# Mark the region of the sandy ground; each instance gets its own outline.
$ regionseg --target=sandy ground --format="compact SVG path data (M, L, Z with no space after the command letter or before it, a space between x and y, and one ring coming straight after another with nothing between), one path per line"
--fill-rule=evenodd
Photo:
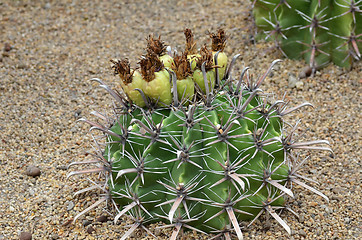
M134 65L144 50L146 37L151 33L161 34L164 41L178 49L183 49L184 40L183 31L187 26L193 30L200 44L207 42L206 31L223 27L229 35L227 51L228 55L241 54L237 70L249 65L256 76L265 71L273 59L279 57L268 43L253 43L248 7L244 1L107 1L0 1L0 114L0 239L19 239L21 232L30 232L34 239L116 239L121 237L126 230L126 218L120 221L122 226L113 224L112 217L107 221L100 222L98 216L109 216L110 209L104 205L80 218L75 224L69 223L77 214L98 199L98 192L73 197L74 192L90 184L85 178L77 177L67 180L67 165L76 160L84 160L86 151L90 150L90 138L87 124L75 123L78 117L89 117L91 111L110 107L110 97L94 83L87 80L97 76L115 87L117 78L113 76L109 60L115 58L128 57ZM336 156L321 152L314 153L304 171L306 176L318 181L320 185L310 184L322 191L330 199L329 203L317 196L300 188L296 192L296 198L292 204L294 210L300 215L299 219L287 211L281 216L293 229L291 237L273 220L268 224L257 222L243 232L246 239L361 239L361 134L361 83L362 61L355 65L350 73L332 65L323 69L313 78L301 79L302 85L295 89L288 84L288 79L296 77L305 65L303 61L293 61L285 59L275 70L272 77L268 78L263 87L265 91L281 96L286 93L294 105L306 101L313 103L315 107L298 112L293 116L303 118L302 126L308 139L328 139ZM42 175L35 177L26 175L26 168L32 165L38 167ZM190 232L185 239L207 239L211 237L198 235ZM157 232L159 239L167 239L171 231ZM132 236L138 240L146 237L144 231Z

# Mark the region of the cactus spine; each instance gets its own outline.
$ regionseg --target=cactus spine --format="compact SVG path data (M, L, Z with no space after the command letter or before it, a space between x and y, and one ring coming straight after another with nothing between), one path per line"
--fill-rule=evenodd
M362 48L362 1L346 0L282 0L256 0L253 4L253 11L256 25L260 30L265 39L274 41L276 46L284 56L294 59L301 58L308 62L314 73L316 69L326 66L330 61L339 66L350 69L354 60L360 60Z
M120 75L126 97L111 89L99 79L94 79L113 96L119 106L116 110L115 118L111 121L99 113L94 114L111 124L110 128L103 124L85 119L81 119L103 133L106 138L105 149L96 141L97 151L96 157L93 161L79 162L71 164L99 164L96 168L71 172L68 176L98 172L103 173L108 186L107 194L89 208L77 215L75 219L99 204L110 199L119 208L114 221L126 214L131 215L135 223L124 235L124 240L138 227L145 229L149 234L154 235L145 227L148 223L164 221L174 228L171 239L175 239L182 228L228 237L235 232L239 240L243 238L241 221L255 221L264 211L275 219L290 233L290 228L277 213L278 209L283 208L289 198L295 198L291 188L292 184L299 184L328 200L322 193L300 181L298 171L304 161L300 161L296 156L297 149L321 150L332 150L328 147L318 146L329 142L322 140L295 143L294 136L297 125L290 129L283 119L285 115L310 104L306 103L292 108L287 108L288 103L282 100L271 102L262 92L260 86L278 60L274 61L264 74L256 81L249 77L248 68L244 69L238 81L233 81L231 71L239 54L233 58L222 79L213 70L218 70L218 52L213 57L212 52L203 47L199 55L188 56L189 51L172 57L172 65L166 73L155 52L149 52L141 61L141 74L131 71L126 61L113 61L113 67L116 74ZM201 71L202 83L195 79L195 71ZM192 70L192 60L195 56L198 62ZM211 73L212 79L208 77L207 67ZM144 76L142 81L138 80L139 75ZM137 97L133 98L131 93L137 93ZM147 91L147 84L153 87ZM126 75L129 81L124 81ZM137 85L127 88L131 84ZM208 65L213 63L217 66Z

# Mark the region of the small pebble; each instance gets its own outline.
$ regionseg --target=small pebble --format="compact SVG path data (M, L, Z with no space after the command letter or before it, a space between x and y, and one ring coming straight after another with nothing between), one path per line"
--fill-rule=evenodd
M299 90L303 90L304 83L301 81L297 81L295 87Z
M334 187L332 190L333 193L338 194L342 193L342 188L338 187Z
M299 220L300 223L303 223L305 219L304 220L304 215L300 215L298 220Z
M160 236L161 235L161 231L160 228L155 228L155 231L154 232L155 236Z
M334 211L330 208L326 207L325 210L327 213L332 213Z
M15 66L19 69L26 69L29 67L24 63L21 62Z
M44 9L50 9L51 8L51 4L50 3L46 3L44 7Z
M60 238L58 234L52 234L51 237L52 240L56 240Z
M330 198L333 200L341 201L342 199L342 197L334 195Z
M301 228L298 232L299 235L305 237L307 236L306 232L302 229Z
M91 226L89 226L87 230L87 233L91 234L92 233L96 230Z
M35 166L31 165L27 167L26 171L26 175L28 176L37 177L35 176L40 176L41 172L39 168Z
M297 81L298 81L296 77L292 75L290 75L288 79L288 86L289 88L293 88L296 87Z
M300 79L309 77L312 73L312 68L309 66L307 66L303 68L299 74L299 77Z
M91 224L93 222L89 220L84 220L83 223L84 228L85 227Z
M65 226L69 226L73 221L73 219L69 219L67 220L61 225Z
M32 238L32 234L28 232L21 232L20 237L19 235L19 240L31 240Z
M108 217L104 215L100 216L95 220L98 222L107 222L108 221Z
M34 196L35 192L33 189L29 189L29 191L28 191L30 196Z
M12 47L13 48L9 43L5 43L4 47L4 51L7 52L11 51Z
M65 165L59 165L55 167L57 168L55 169L62 170L66 170L69 168Z
M79 109L74 112L74 117L76 118L80 118L81 116L82 110Z
M68 201L65 203L67 207L67 211L69 211L73 209L75 205L73 201Z

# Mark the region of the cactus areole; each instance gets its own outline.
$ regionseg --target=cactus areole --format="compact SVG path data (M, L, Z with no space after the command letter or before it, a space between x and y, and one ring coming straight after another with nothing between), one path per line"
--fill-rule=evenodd
M97 122L81 119L106 136L105 149L97 140L94 145L98 146L94 160L72 164L89 164L97 167L71 172L70 176L79 174L102 173L108 186L102 189L106 194L91 206L76 216L75 219L108 199L118 207L114 222L124 215L129 215L135 222L124 235L123 239L127 238L136 228L142 228L154 237L152 232L147 228L147 224L162 221L166 224L160 228L173 227L170 239L176 239L181 229L188 229L215 236L224 236L228 239L235 234L239 240L243 238L241 222L246 221L251 224L264 213L270 215L290 233L290 229L286 222L279 216L280 209L286 208L288 200L293 199L292 185L298 184L328 200L322 193L304 183L298 172L306 159L300 160L297 153L298 149L319 150L329 150L327 141L321 140L306 142L295 142L294 137L298 124L292 127L284 122L283 116L310 104L306 103L291 108L287 107L288 103L282 100L271 102L259 87L278 60L274 61L261 77L255 81L249 76L247 67L243 71L237 81L233 79L231 72L239 54L233 58L220 79L218 72L218 52L213 53L213 59L204 56L205 46L200 54L192 52L197 61L203 59L203 63L197 62L193 69L191 59L186 51L180 55L172 57L170 66L166 69L156 53L149 50L140 62L140 70L131 70L127 60L112 61L115 72L121 78L124 95L110 88L99 79L94 79L113 96L118 107L114 109L115 117L112 121L100 113L94 112L103 121ZM203 80L202 84L194 76L196 71L200 71ZM96 185L85 190L94 189L102 185Z

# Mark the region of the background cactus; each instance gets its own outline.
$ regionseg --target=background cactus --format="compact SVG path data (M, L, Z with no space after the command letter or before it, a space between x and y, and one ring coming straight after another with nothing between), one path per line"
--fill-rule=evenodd
M295 0L291 1L285 0L257 0L253 2L253 12L256 25L261 31L262 36L267 40L274 41L276 46L282 53L286 57L294 59L303 58L310 66L314 74L316 69L326 66L330 61L339 66L349 69L351 68L353 60L360 60L362 48L362 1L346 0Z
M329 142L322 140L303 142L295 142L294 136L298 123L292 128L283 120L284 116L302 107L312 105L307 103L288 109L288 103L282 100L271 102L259 87L278 61L274 61L266 72L256 81L249 77L248 68L243 70L238 81L234 81L231 72L238 55L233 58L221 80L218 71L218 52L210 59L212 52L203 47L197 57L197 63L192 70L193 58L187 57L187 52L174 56L173 66L166 70L156 54L148 48L147 53L140 62L141 74L129 67L128 60L112 61L115 73L120 75L125 96L110 88L99 79L94 79L114 97L118 106L115 110L115 118L111 120L99 113L94 112L105 124L84 119L93 129L100 130L106 138L104 149L98 139L94 142L97 147L94 161L76 162L72 164L95 164L99 166L93 168L71 172L68 176L91 173L103 173L108 187L105 196L76 216L74 220L89 210L110 199L119 209L114 221L126 214L133 216L134 223L125 234L123 239L127 238L135 229L140 227L153 235L145 226L149 223L163 221L170 224L162 227L174 227L171 239L175 239L182 228L194 230L205 233L214 233L218 236L224 235L227 240L235 232L239 240L243 238L240 222L250 220L252 224L264 211L273 217L290 233L288 225L278 214L278 210L286 208L287 198L294 198L291 185L298 184L328 200L325 195L302 182L298 171L305 161L298 158L297 149L322 150L332 151L329 147L318 146ZM191 74L200 70L203 78L203 87ZM208 67L214 79L209 79L205 66L213 60L215 65ZM93 190L97 186L79 191ZM190 32L186 31L184 35L188 36ZM191 79L193 88L189 87Z

